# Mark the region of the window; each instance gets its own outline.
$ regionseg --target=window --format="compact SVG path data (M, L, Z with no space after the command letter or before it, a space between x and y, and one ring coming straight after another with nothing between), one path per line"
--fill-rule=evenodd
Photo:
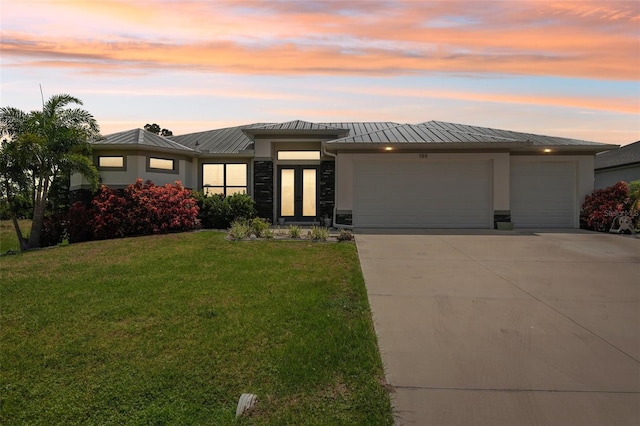
M278 151L277 156L278 160L320 160L320 151Z
M227 163L223 164L203 164L203 192L207 194L218 194L231 195L237 193L246 193L247 187L247 164L242 164Z
M149 161L148 165L149 169L154 169L168 171L175 171L175 160L171 159L165 159L161 158L149 157Z
M125 166L125 161L123 156L99 156L98 159L98 167L103 168L118 168L123 169Z

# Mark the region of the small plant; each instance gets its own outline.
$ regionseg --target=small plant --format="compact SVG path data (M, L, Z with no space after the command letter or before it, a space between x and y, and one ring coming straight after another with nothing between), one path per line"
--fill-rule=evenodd
M275 234L273 230L270 228L268 228L261 233L261 237L267 239L273 239Z
M337 238L338 241L352 241L354 238L353 233L350 231L343 228L342 229L341 227L340 232Z
M309 239L313 241L324 241L328 240L329 232L328 228L314 225L311 229L308 234Z
M292 239L297 239L301 238L301 230L300 226L296 225L289 225L288 230L288 237Z
M273 237L273 233L270 228L271 224L267 219L259 218L255 218L251 220L251 225L253 233L259 238L263 237L268 239L267 234Z
M228 235L230 239L235 241L242 240L249 237L251 235L252 229L251 225L247 221L243 220L237 220L232 222L229 230Z

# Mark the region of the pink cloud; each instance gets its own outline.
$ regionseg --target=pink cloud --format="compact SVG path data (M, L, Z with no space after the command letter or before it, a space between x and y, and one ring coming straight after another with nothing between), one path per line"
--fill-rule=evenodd
M447 72L559 76L620 80L638 80L640 40L637 31L640 9L636 3L624 2L597 3L591 2L490 2L471 8L468 2L275 2L257 1L229 2L171 1L155 3L117 0L94 2L71 0L58 5L60 12L72 12L75 19L82 15L91 22L98 21L92 34L74 34L73 27L62 18L59 30L45 36L16 28L3 32L2 49L9 65L22 63L32 67L31 57L47 61L43 65L99 69L101 65L126 68L183 67L239 74L399 75L409 73Z

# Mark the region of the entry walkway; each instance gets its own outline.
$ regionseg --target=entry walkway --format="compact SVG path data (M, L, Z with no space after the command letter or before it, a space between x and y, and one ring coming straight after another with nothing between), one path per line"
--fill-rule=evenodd
M394 388L393 401L398 425L640 425L640 238L580 231L548 232L486 231L474 232L450 231L361 231L356 234L356 241L388 381Z

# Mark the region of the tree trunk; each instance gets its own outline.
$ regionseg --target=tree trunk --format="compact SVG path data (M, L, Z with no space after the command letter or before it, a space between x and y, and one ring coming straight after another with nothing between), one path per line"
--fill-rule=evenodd
M18 220L16 215L12 210L11 212L11 216L12 220L16 233L20 246L20 251L24 251L28 249L28 243L26 239L24 238L21 230L19 226Z
M28 249L40 248L40 239L42 231L47 200L48 185L45 178L45 182L40 182L36 191L35 201L33 214L31 231L29 236L28 245Z
M5 179L5 191L7 196L7 200L12 221L20 246L20 250L23 251L27 250L28 248L27 240L24 238L18 222L17 215L15 209L15 205L12 194L11 188L9 184L9 181Z

